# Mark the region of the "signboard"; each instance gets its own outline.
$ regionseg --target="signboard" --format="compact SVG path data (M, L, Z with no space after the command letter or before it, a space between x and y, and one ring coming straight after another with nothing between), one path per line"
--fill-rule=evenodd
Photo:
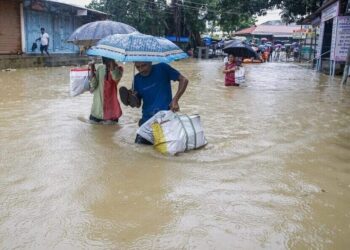
M350 16L339 16L338 19L337 32L335 48L334 55L334 60L339 62L340 61L346 61L347 53L350 46Z
M324 22L337 16L338 16L339 10L339 1L336 2L328 7L324 10L322 11L321 18L321 22Z
M45 5L44 1L40 0L32 0L31 3L31 9L39 11L46 11L47 9Z

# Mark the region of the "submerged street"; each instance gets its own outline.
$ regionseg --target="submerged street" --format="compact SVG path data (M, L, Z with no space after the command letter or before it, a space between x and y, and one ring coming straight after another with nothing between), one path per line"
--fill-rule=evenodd
M21 69L0 73L0 190L0 249L248 249L264 248L269 249L347 249L350 243L350 86L340 86L340 77L333 78L293 63L246 64L246 82L239 87L224 87L223 61L189 59L171 64L190 80L188 88L179 103L182 114L199 114L208 143L206 147L173 157L161 155L151 147L133 144L141 110L123 106L123 114L118 125L93 125L88 122L93 95L86 93L77 97L69 97L69 67ZM132 81L132 64L126 64L121 84L130 88Z

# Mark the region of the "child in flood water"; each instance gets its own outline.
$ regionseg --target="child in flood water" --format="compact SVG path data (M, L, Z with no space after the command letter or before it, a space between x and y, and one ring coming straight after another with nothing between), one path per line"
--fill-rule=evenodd
M239 86L239 84L236 84L235 79L235 71L237 68L237 66L235 58L231 53L228 57L228 61L225 65L225 70L224 68L223 72L225 75L225 86Z

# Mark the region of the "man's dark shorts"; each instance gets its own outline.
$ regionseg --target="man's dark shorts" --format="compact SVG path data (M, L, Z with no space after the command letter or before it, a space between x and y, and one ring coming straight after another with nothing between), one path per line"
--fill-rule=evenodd
M48 45L40 45L40 50L42 54L44 50L46 53L48 49Z

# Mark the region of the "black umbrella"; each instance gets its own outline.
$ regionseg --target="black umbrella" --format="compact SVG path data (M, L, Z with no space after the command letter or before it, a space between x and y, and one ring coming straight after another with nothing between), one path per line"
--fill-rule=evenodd
M224 52L230 54L232 54L237 57L250 58L254 57L254 58L258 59L259 57L252 47L244 43L234 40L226 43L225 42L225 46L223 49Z

